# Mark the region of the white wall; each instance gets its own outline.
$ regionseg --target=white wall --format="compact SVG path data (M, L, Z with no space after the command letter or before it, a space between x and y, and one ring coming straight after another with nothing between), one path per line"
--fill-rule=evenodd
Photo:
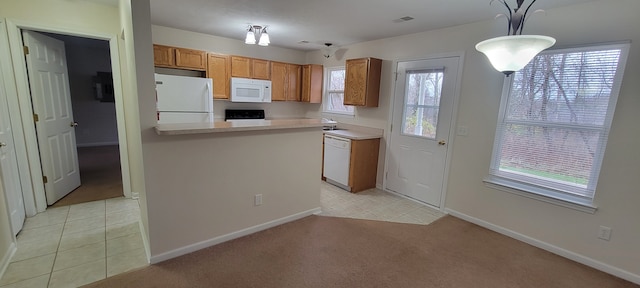
M469 136L455 137L446 202L447 208L513 231L589 259L601 268L616 270L621 275L640 281L640 230L637 222L640 217L639 202L640 172L640 130L637 125L640 121L639 107L640 75L640 19L636 16L640 8L640 0L602 0L584 4L548 10L546 14L534 14L525 27L525 33L550 35L557 39L556 48L616 41L632 40L632 44L594 202L599 210L593 215L495 190L485 186L482 180L488 173L503 81L503 76L492 68L486 58L474 49L475 44L486 39L502 35L505 23L503 19L482 22L353 45L344 48L344 55L339 61L333 58L323 62L326 67L344 65L344 59L370 56L384 59L380 104L379 108L356 108L356 118L335 118L340 121L373 127L386 128L390 101L393 89L391 60L418 59L432 55L459 51L466 53L463 68L461 95L456 122L469 128ZM613 227L611 241L598 240L596 236L599 225ZM323 59L319 51L309 54L309 61L319 61Z

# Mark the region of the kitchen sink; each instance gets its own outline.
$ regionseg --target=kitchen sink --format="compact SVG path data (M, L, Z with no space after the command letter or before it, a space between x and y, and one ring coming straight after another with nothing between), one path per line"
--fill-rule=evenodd
M323 126L323 130L326 131L341 130L341 129L334 126Z

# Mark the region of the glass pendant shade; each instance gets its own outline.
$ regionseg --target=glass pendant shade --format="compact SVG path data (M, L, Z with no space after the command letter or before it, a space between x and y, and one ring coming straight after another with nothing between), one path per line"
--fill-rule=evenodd
M481 42L476 45L476 49L486 55L495 69L508 75L523 68L539 53L555 44L556 40L552 37L537 35L512 35L493 38Z
M255 44L256 42L255 34L253 28L254 27L250 27L246 35L245 42L245 44Z
M270 43L269 35L266 30L266 28L265 27L262 31L261 35L260 33L260 38L258 44L258 45L263 46L268 46Z

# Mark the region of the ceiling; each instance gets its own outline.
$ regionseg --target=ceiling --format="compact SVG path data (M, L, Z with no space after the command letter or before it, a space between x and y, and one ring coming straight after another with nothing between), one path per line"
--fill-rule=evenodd
M498 14L507 11L498 0L490 4L491 0L319 0L183 0L151 0L151 18L152 24L225 37L243 41L249 24L266 26L271 39L271 45L299 50L316 50L324 47L324 43L331 43L338 46L408 34L492 19ZM594 0L547 0L536 2L532 9L545 9L592 1ZM414 17L409 21L398 21L405 16ZM511 6L515 6L515 0L506 0Z

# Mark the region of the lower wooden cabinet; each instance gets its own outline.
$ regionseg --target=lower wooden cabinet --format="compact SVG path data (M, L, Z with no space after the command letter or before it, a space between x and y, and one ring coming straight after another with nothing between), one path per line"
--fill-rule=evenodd
M351 143L350 166L349 173L349 185L353 193L377 187L376 186L379 148L380 144L380 138L375 139L359 140L352 140Z

